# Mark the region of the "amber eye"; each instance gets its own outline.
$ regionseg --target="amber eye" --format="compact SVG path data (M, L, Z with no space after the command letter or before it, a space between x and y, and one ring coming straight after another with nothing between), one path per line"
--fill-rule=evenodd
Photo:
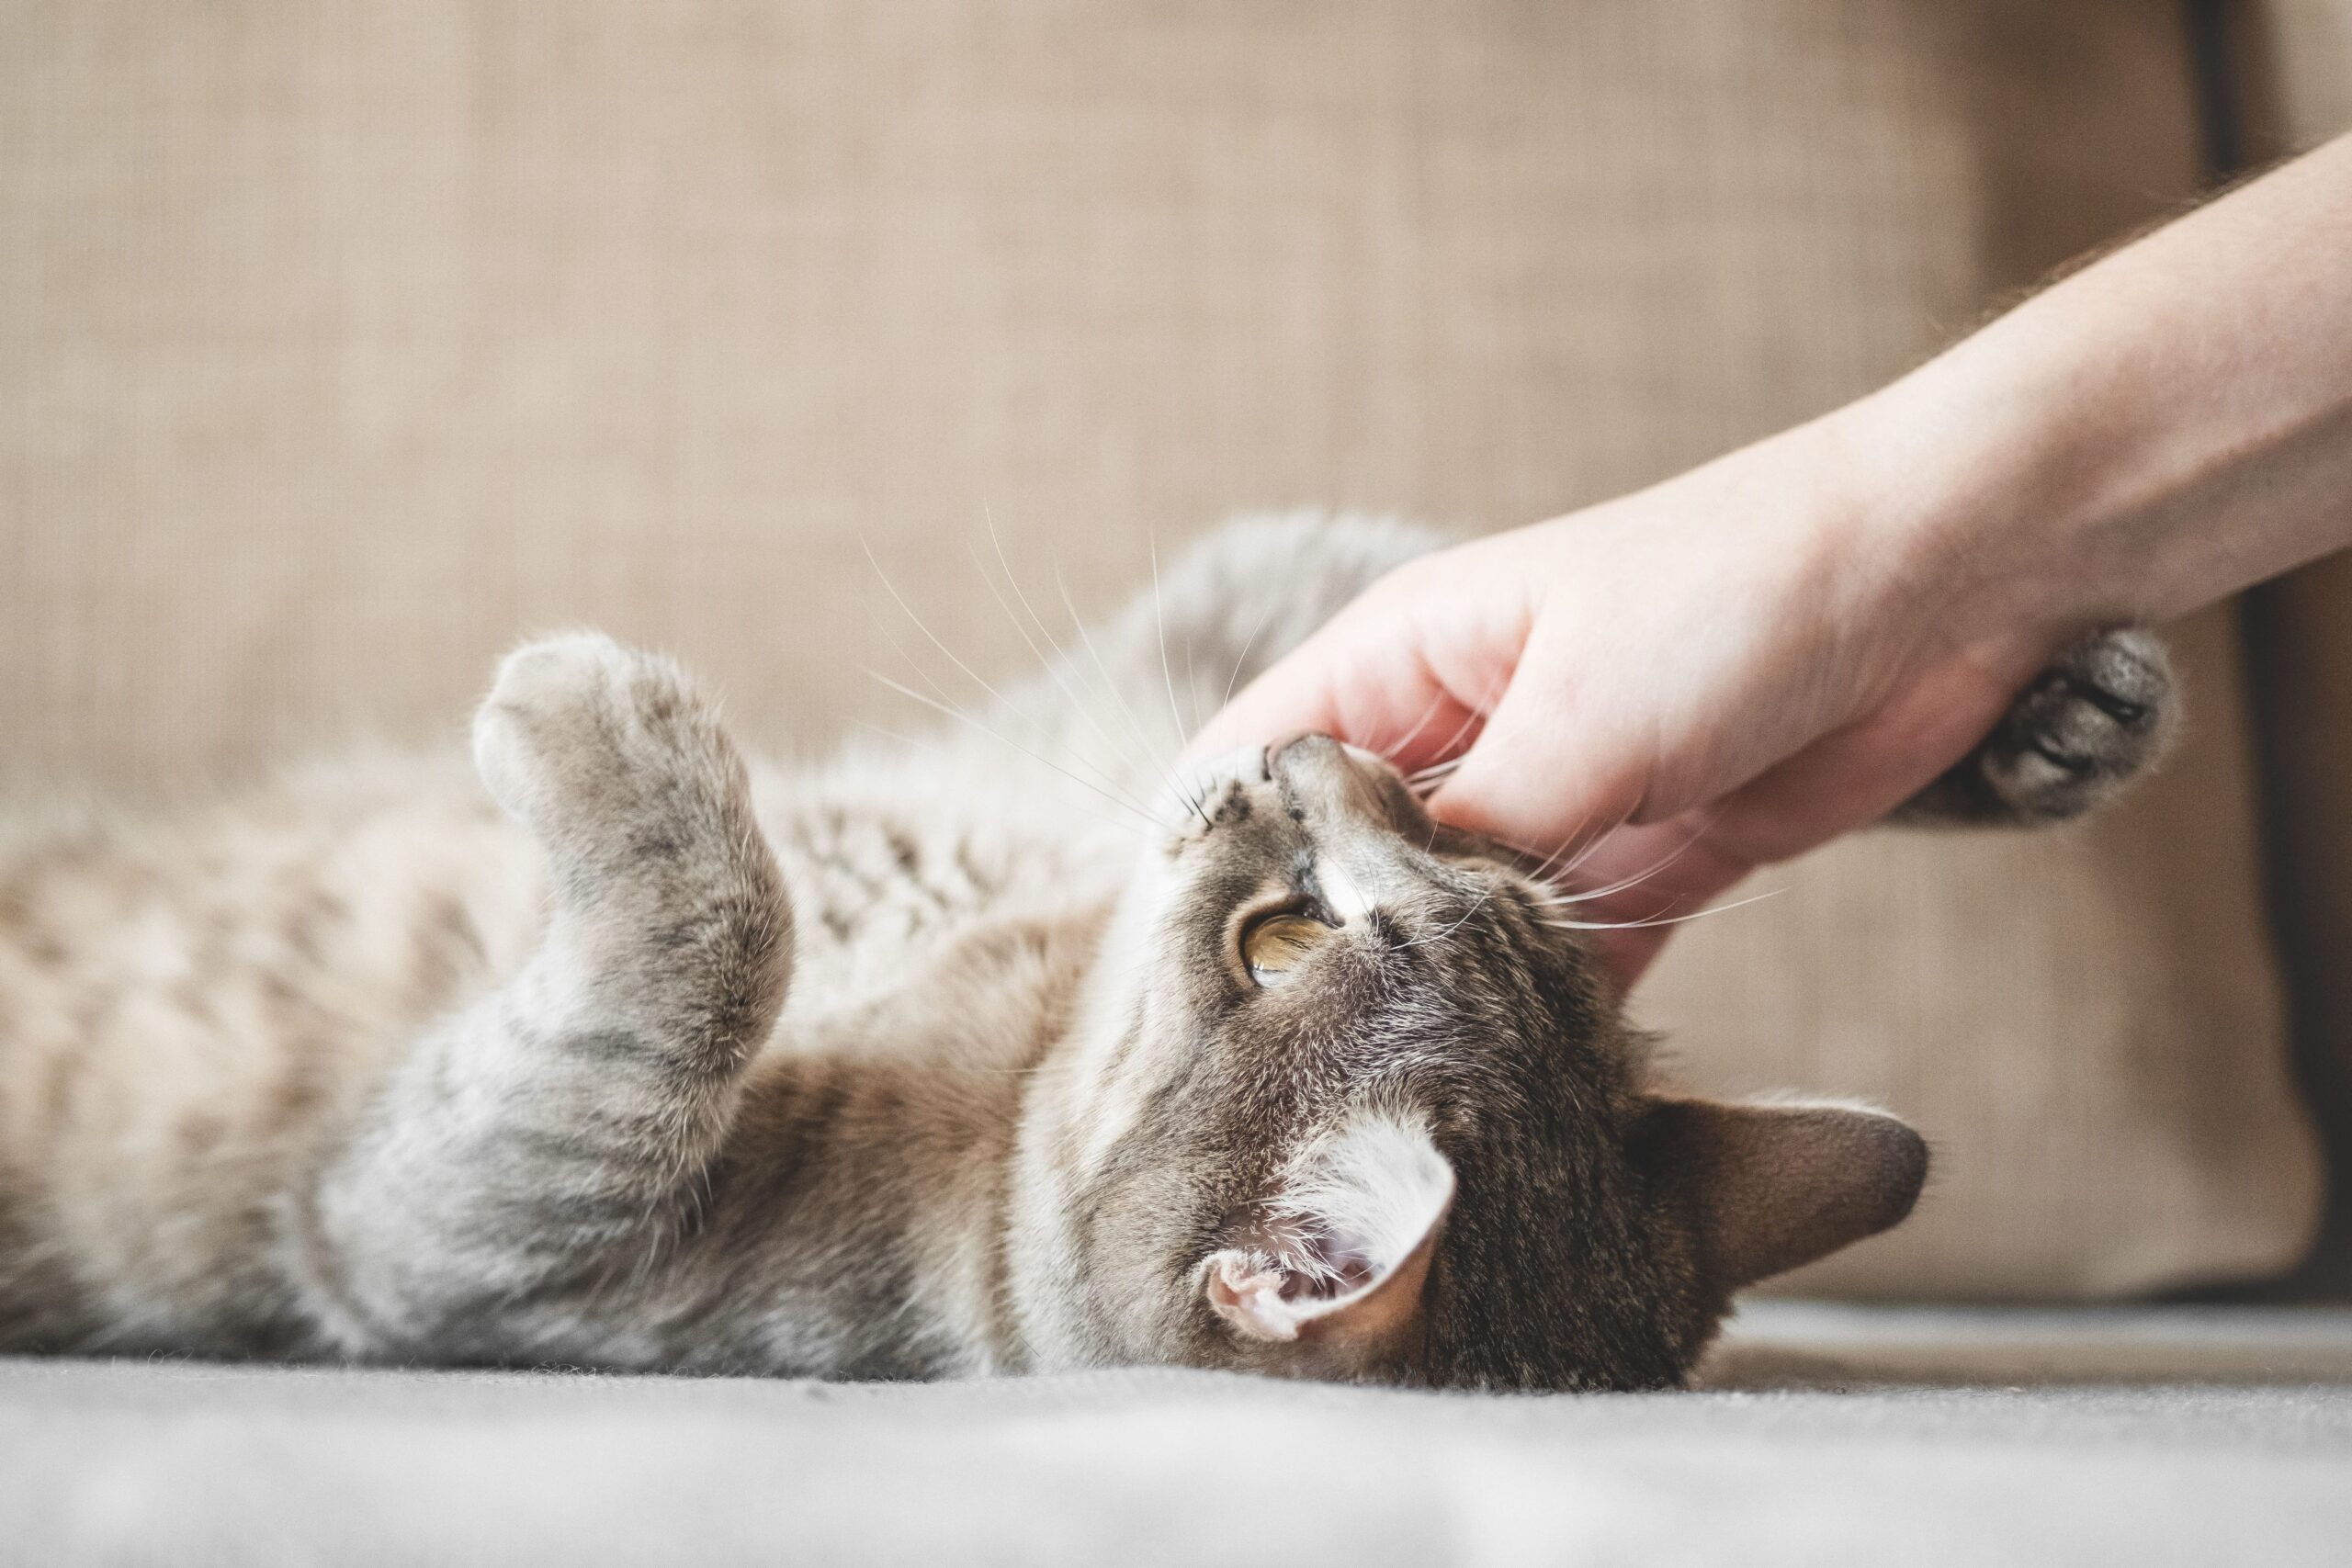
M1241 953L1252 979L1261 987L1280 985L1316 946L1329 936L1331 928L1311 918L1291 912L1264 917L1247 928L1241 938Z

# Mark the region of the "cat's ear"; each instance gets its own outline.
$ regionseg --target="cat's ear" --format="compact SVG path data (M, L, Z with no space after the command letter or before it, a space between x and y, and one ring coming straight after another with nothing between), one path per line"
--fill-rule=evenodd
M1202 1289L1214 1313L1244 1342L1294 1348L1300 1371L1344 1377L1405 1359L1419 1337L1424 1287L1454 1188L1454 1173L1421 1126L1408 1121L1370 1114L1302 1150L1261 1214L1236 1231L1201 1267Z
M1646 1168L1661 1199L1681 1213L1696 1233L1702 1269L1726 1292L1807 1263L1897 1224L1912 1210L1928 1167L1926 1144L1912 1128L1889 1114L1837 1104L1740 1104L1691 1100L1659 1101L1648 1111L1631 1143L1635 1160Z

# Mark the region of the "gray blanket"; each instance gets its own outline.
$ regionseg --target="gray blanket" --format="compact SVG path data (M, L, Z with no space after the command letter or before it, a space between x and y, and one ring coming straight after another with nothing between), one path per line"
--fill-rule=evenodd
M0 1562L30 1564L724 1563L739 1562L1302 1564L2182 1562L2352 1563L2352 1312L1913 1313L1751 1307L1709 1370L1709 1392L1641 1396L1487 1397L1283 1385L1235 1377L1154 1371L930 1386L0 1360Z

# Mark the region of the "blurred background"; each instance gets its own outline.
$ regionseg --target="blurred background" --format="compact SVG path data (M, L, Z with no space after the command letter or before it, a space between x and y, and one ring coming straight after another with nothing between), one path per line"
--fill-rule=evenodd
M923 723L865 671L891 665L868 547L938 636L983 673L1028 657L969 554L999 536L1022 579L1102 607L1145 579L1148 559L1242 507L1315 504L1401 513L1468 531L1527 523L1636 486L1827 409L1904 371L2068 258L2352 122L2352 0L1659 0L1080 4L1075 0L576 4L437 0L322 5L16 2L0 10L0 785L11 797L174 795L365 735L447 742L498 651L526 629L585 623L676 652L718 685L747 738L814 755L855 721ZM1768 874L1788 896L1690 929L1636 1001L1691 1083L1873 1096L1922 1124L1939 1171L1915 1223L1796 1278L1793 1289L1873 1297L2075 1300L2183 1290L2347 1294L2352 1210L2325 1155L2352 1149L2352 576L2330 563L2179 629L2197 735L2177 764L2112 818L2034 841L1865 839Z

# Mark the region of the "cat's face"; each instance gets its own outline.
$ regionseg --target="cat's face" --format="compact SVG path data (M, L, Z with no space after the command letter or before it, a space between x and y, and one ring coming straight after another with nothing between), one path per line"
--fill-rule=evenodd
M1102 1356L1317 1376L1545 1388L1645 1387L1678 1382L1713 1329L1732 1290L1894 1223L1908 1209L1925 1168L1917 1137L1891 1118L1834 1107L1743 1107L1653 1098L1644 1090L1642 1051L1552 891L1476 840L1436 826L1391 768L1319 736L1197 774L1185 825L1148 845L1099 958L1072 1062L1056 1162L1069 1320Z

